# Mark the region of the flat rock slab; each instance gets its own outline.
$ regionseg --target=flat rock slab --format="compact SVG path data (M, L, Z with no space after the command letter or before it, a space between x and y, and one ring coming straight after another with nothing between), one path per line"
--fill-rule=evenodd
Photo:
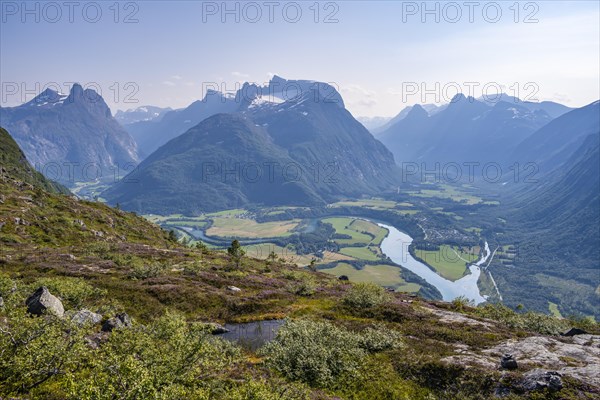
M590 335L576 335L578 336L557 338L540 336L509 340L491 348L478 352L474 352L463 348L457 349L457 354L444 358L444 362L463 365L467 367L476 365L488 369L493 368L498 369L502 355L511 353L518 362L518 372L525 372L540 368L549 371L555 371L564 376L569 376L596 387L600 388L600 336Z
M449 311L436 308L423 307L422 309L439 317L440 322L451 324L460 323L473 326L480 326L488 328L492 328L493 327L492 323L478 320L473 318L468 317L463 314L456 312Z

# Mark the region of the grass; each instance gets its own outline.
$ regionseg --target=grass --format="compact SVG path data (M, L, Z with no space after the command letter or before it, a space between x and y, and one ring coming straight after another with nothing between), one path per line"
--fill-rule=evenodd
M305 266L311 263L312 257L311 255L299 254L290 246L286 247L282 247L272 243L263 243L245 246L246 256L262 260L267 259L272 250L276 254L278 258L284 260L289 263L296 264L300 266Z
M366 265L361 269L357 269L349 264L341 262L337 264L334 268L324 269L320 272L325 272L337 276L345 275L353 282L371 282L381 286L390 287L394 287L397 292L406 292L417 293L421 286L415 283L408 283L402 278L401 269L390 265L381 264L375 265Z
M358 244L366 244L364 245L374 244L379 245L387 234L387 230L370 221L353 218L337 217L335 218L328 218L321 220L325 223L331 224L336 231L336 233L351 236L351 239L336 239L335 242L341 245Z
M455 281L463 277L467 272L467 263L475 262L478 258L478 246L472 249L457 248L446 245L442 245L438 251L416 250L416 255L429 265L440 275L448 280Z
M231 210L225 210L217 212L206 214L207 217L233 217L241 215L247 212L243 209L233 209Z
M356 218L342 217L337 217L333 218L326 218L321 221L331 224L338 234L350 235L351 239L335 239L334 241L341 246L348 245L354 246L342 247L339 251L340 254L354 258L367 261L376 261L382 257L379 246L387 234L387 230L372 222Z
M559 318L563 318L563 316L561 314L559 308L558 310L558 305L552 302L547 302L549 303L548 307L551 314L556 317Z
M232 218L217 217L213 219L213 224L205 233L210 236L223 237L252 238L259 238L282 237L291 235L293 231L301 221L297 219L286 221L282 221L259 223L252 219Z
M336 231L336 233L351 236L351 239L335 239L336 243L341 244L357 244L361 243L366 244L371 243L372 237L366 234L360 232L351 228L350 226L355 220L354 218L336 217L334 218L328 218L321 220L325 223L331 224Z
M366 247L346 247L340 249L340 253L349 256L359 259L369 261L377 261L379 258L377 254L373 252L370 248Z
M354 200L342 201L331 204L330 203L330 207L361 207L377 209L391 209L395 208L398 204L393 201L374 198L372 199L358 200ZM408 202L404 204L409 204Z
M438 189L423 189L418 192L411 192L410 194L415 197L432 198L436 198L449 199L461 203L465 203L469 205L479 204L483 201L480 197L467 193L458 188L446 184L438 185Z

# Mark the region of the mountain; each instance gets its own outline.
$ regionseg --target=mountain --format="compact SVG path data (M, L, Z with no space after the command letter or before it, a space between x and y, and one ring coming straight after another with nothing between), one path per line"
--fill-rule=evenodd
M415 106L406 106L402 111L382 125L372 130L370 129L373 134L378 137L381 133L386 131L389 128L405 118L408 114ZM447 105L437 106L434 104L423 104L418 106L426 111L430 115L434 115L443 110L447 107Z
M389 117L383 117L379 116L371 117L361 116L363 117L356 117L356 119L360 122L371 132L384 125L389 121L392 119Z
M553 118L556 118L574 109L558 103L550 101L535 102L524 101L516 97L512 96L502 93L493 96L483 96L477 99L491 106L492 106L500 102L505 102L510 103L524 107L533 112L538 111L544 111Z
M396 187L399 174L391 153L379 142L345 109L341 96L329 85L312 81L286 80L275 76L265 88L246 83L234 97L238 112L212 116L164 145L142 162L135 172L103 193L103 197L111 203L118 203L124 208L146 213L196 213L253 204L284 205L321 205L339 198L373 194Z
M9 177L14 180L16 184L23 183L35 187L40 188L50 193L62 193L67 194L70 192L65 187L55 182L46 179L42 174L35 170L27 160L25 155L11 136L4 128L0 127L0 175L5 178Z
M114 116L117 121L122 125L126 125L138 122L145 121L159 121L163 117L165 113L172 111L172 108L162 108L154 106L142 106L133 109L129 109L125 111L118 110Z
M228 113L237 111L240 105L240 101L236 101L235 97L212 90L208 90L204 98L194 102L184 109L169 111L163 114L161 119L149 120L142 120L125 125L125 129L129 132L136 142L143 157L147 156L166 143L170 140L180 135L210 116L220 113Z
M434 164L454 162L460 165L465 162L478 162L482 164L496 162L505 165L508 161L508 154L522 141L552 119L544 110L532 111L525 107L502 101L490 106L471 97L457 94L445 108L432 115L419 106L413 106L402 118L377 136L393 152L397 163L412 162L426 163L426 168L433 169Z
M496 277L506 302L512 306L521 301L534 306L541 310L546 309L548 300L559 305L563 315L578 314L591 315L600 318L597 305L600 285L598 272L600 255L600 156L600 129L581 138L579 145L563 163L534 183L519 186L504 195L502 200L504 212L503 217L510 221L509 227L503 232L500 240L504 244L517 244L517 256L510 262L514 268L508 268L501 264L492 264L491 269ZM555 128L563 126L562 136L568 136L575 132L569 127L576 110L557 119Z
M531 162L536 163L541 174L549 173L556 168L566 162L583 143L590 134L596 134L600 129L600 100L583 107L573 110L554 120L518 144L511 154L511 159L523 163Z
M9 130L28 158L38 169L62 183L71 185L76 182L93 181L97 178L107 180L111 179L115 173L115 169L126 170L139 161L135 142L112 116L110 110L100 95L90 89L85 90L78 84L74 84L68 96L48 89L29 102L17 107L7 108L0 108L0 117L5 128Z

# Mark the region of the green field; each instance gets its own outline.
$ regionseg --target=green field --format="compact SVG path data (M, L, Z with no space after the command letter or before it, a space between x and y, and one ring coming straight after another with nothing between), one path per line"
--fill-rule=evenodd
M371 242L373 238L367 234L362 233L356 230L351 228L351 224L356 220L352 218L326 218L321 221L325 223L331 224L336 231L336 233L351 236L351 239L335 239L336 243L341 245L354 244L367 244Z
M552 315L558 318L563 318L558 308L558 305L554 303L550 302L549 303L549 310Z
M448 280L455 281L463 277L467 272L467 264L474 262L479 258L479 247L477 246L472 249L457 248L446 245L442 245L438 251L416 250L416 255L424 261L436 271L440 275Z
M439 185L437 189L423 189L418 192L413 192L409 193L413 196L425 198L436 198L449 199L461 203L465 203L469 205L480 204L483 200L479 197L471 194L456 187L444 184Z
M260 244L248 245L243 247L246 252L246 255L253 258L266 259L272 250L276 255L279 259L284 259L288 262L300 266L305 266L309 265L314 256L311 254L298 254L292 246L282 247L272 243L262 243ZM325 251L322 258L316 258L318 264L326 264L348 260L355 260L355 258L342 254Z
M352 200L336 202L329 205L331 207L360 207L376 209L391 209L397 207L398 203L388 200L379 199L373 198L375 199L356 200ZM403 203L406 204L411 204L409 203Z
M212 218L212 226L205 231L208 236L221 237L250 238L262 238L283 237L291 235L293 230L301 223L299 219L261 223L249 218L238 218L229 216L227 217L216 217Z
M340 253L348 256L363 260L370 261L377 261L379 258L377 254L374 251L367 247L344 247L339 250Z
M331 224L336 231L336 233L351 236L351 239L335 239L335 242L341 245L356 244L366 244L364 245L374 244L379 245L383 239L387 234L387 230L378 226L377 224L365 220L353 218L335 217L337 218L326 218L322 220L322 222Z
M340 248L339 253L354 258L369 261L376 261L381 258L380 244L387 234L387 230L372 222L356 218L338 217L340 218L326 218L321 221L332 225L338 234L343 234L352 237L348 239L335 239L334 241L341 246L348 246Z
M242 209L234 209L230 210L226 210L212 213L206 214L206 217L233 217L241 215L247 212L246 210Z
M396 291L403 292L417 292L421 286L415 283L407 283L402 277L400 268L389 265L379 264L381 265L367 265L360 269L355 269L352 265L345 263L338 263L334 268L322 269L321 272L325 272L337 276L346 275L353 282L372 282L379 285L387 287L394 287Z

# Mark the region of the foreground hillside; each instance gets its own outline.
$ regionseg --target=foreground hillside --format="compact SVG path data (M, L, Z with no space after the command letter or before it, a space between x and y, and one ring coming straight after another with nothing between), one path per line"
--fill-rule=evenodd
M0 188L0 397L25 399L339 399L483 399L492 397L542 399L590 399L600 394L600 337L589 334L573 336L557 335L575 325L591 333L600 334L599 326L588 322L563 320L532 313L520 314L499 306L472 307L459 300L451 304L428 302L418 298L388 292L374 285L350 283L281 262L276 256L260 261L246 257L232 246L229 254L183 246L160 228L131 213L44 190L51 184L43 179L25 186L19 176L30 166L22 161L4 166ZM283 324L275 338L259 350L217 338L218 323L276 320ZM12 139L2 130L2 144ZM0 152L7 161L6 149L4 145Z

